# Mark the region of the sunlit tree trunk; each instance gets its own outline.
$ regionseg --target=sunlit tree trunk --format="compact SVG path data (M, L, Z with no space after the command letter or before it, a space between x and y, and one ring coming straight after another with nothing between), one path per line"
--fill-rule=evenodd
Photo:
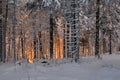
M16 57L17 55L17 60L21 59L20 58L20 53L19 55L21 47L20 46L21 40L21 36L20 34L17 46L17 52L16 50L17 54Z
M36 57L38 60L38 49L39 51L38 46L38 36L37 38L36 41L37 39L36 44Z
M24 51L25 53L24 48L24 40L23 36L24 38L23 31L21 29L21 34L22 38L21 36L21 42L22 54L22 58L25 59L25 56Z
M61 51L60 53L61 49L60 37L59 36L58 41L59 47L58 45L59 51L59 58L61 58Z
M83 55L85 55L85 44L83 40Z
M42 42L42 38L41 31L39 33L39 48L42 58L43 59L44 59L43 48Z

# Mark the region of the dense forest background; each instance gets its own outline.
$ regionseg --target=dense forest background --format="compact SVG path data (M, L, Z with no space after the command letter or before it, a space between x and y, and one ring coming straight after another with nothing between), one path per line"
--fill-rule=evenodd
M10 61L14 61L26 59L30 62L32 62L34 58L35 59L56 59L71 58L75 60L76 62L79 58L79 56L94 56L94 55L99 58L101 54L103 54L107 53L111 54L115 52L120 51L120 1L118 0L0 0L0 60L3 62Z

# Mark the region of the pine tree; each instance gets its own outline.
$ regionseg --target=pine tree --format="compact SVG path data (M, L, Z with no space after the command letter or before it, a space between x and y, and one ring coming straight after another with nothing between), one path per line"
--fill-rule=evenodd
M79 19L79 0L68 0L67 2L66 0L65 7L66 7L65 10L66 8L65 13L65 18L68 24L65 28L65 35L66 33L65 38L65 46L66 52L65 53L70 56L67 57L72 57L76 63L77 61L78 63L79 55L79 48L80 44L79 46L80 38L80 34L79 36L80 32Z

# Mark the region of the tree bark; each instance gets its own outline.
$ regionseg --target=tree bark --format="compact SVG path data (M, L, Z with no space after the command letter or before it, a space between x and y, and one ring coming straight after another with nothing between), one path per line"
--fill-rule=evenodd
M16 5L16 0L14 0L14 5L13 18L13 27L12 31L13 35L13 42L12 43L13 47L14 59L14 64L16 61L16 42L15 33L16 21L16 7L15 9Z
M110 30L109 42L110 40L109 45L109 53L111 56L112 52L112 41L111 43L112 39L112 33L111 35L112 32Z
M66 52L65 50L66 48L65 47L66 41L65 43L65 28L64 30L63 34L64 32L63 36L64 34L63 39L63 58L67 58ZM64 29L65 27L65 25L64 23Z
M79 15L79 12L76 11L78 9L78 3L77 3L77 0L72 0L72 2L71 2L71 8L73 8L73 13L70 14L73 15L72 17L73 18L73 22L70 23L72 24L72 28L70 28L76 30L75 34L74 32L72 32L73 35L71 35L72 36L72 40L74 40L73 42L75 43L74 44L73 47L71 47L75 49L74 53L72 53L74 57L73 57L74 58L75 62L78 62L78 59L79 59L79 36L78 35L79 34L79 31L77 31L78 26L77 26L79 23L78 21L76 21L77 19L79 20L78 18L79 16L78 15ZM74 33L74 34L73 33ZM73 36L74 35L74 36Z
M42 42L41 38L42 40L41 30L39 33L39 49L42 56L42 59L46 59L44 57L43 50Z
M85 55L84 50L84 39L82 42L82 49L83 55Z
M103 54L107 53L106 52L106 41L104 37L103 39Z
M50 15L50 59L53 59L53 32L54 22L53 15Z
M99 25L100 17L100 7L99 9L100 4L100 0L97 0L96 4L97 8L96 15L96 35L95 48L95 56L99 58L100 57L99 52L99 31L100 23Z
M2 18L0 18L0 61L2 61ZM0 9L0 16L2 13L2 1L0 1L0 6L1 4Z
M21 36L21 41L22 53L22 58L25 59L25 55L24 44L24 38L23 31L21 29L21 34L22 38Z
M34 59L37 58L36 53L36 49L37 51L36 46L36 39L37 41L36 36L34 33L34 42L33 40L34 46Z
M8 11L8 5L6 0L6 4L5 17L5 22L4 20L2 31L3 31L2 42L2 61L5 62L6 58L6 33L7 23Z
M8 30L9 28L8 37L9 35L8 40L8 56L7 57L9 61L10 56L11 52L10 54L11 50L11 28L9 26Z

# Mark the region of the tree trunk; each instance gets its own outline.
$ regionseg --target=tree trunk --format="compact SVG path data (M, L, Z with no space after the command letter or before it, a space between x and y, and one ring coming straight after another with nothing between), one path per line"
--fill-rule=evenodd
M2 31L3 31L2 42L2 61L5 62L6 58L6 33L7 23L8 11L8 5L6 1L6 5L5 16L5 22L4 20Z
M34 33L34 42L33 40L34 46L34 59L37 58L36 53L37 49L36 48L36 39L37 41L36 36Z
M16 0L14 0L14 5L13 18L13 31L12 29L13 33L13 42L12 43L13 47L14 59L14 64L16 61L16 42L15 33L16 21L16 10L15 12L16 8L15 9L16 5Z
M9 26L8 30L9 28L8 37L9 35L8 40L8 56L7 57L9 61L10 56L11 52L10 54L11 50L11 28Z
M95 48L95 56L99 58L100 58L99 51L99 31L100 23L99 25L100 17L100 7L99 9L100 4L100 0L97 0L96 4L97 8L96 15L96 35Z
M41 38L42 40L41 32L40 30L39 35L39 49L42 56L42 59L46 59L44 58L43 49L42 41Z
M63 34L64 32L63 36L64 34L63 39L63 58L67 58L66 52L65 50L66 48L65 47L66 41L65 43L65 28L64 30ZM65 25L64 23L64 29L65 27Z
M85 46L83 41L83 55L85 55L85 51L84 53L85 50Z
M111 56L112 52L112 41L111 43L112 35L110 30L109 42L110 40L109 45L109 53Z
M107 53L106 52L106 41L104 37L103 39L103 54Z
M58 39L59 46L58 44L59 50L59 59L61 59L61 48L60 37Z
M17 52L16 50L17 54L16 57L17 55L17 60L21 59L20 58L20 53L19 55L20 51L21 47L20 48L21 38L21 34L19 37L17 48Z
M2 61L2 18L0 18L0 61ZM0 1L0 16L2 13L2 1Z
M50 15L50 59L53 59L53 32L54 22L53 15Z
M22 54L22 58L24 59L25 58L24 55L24 44L23 33L21 29L21 34L22 38L21 36L21 42Z
M73 20L71 22L72 27L71 30L72 28L71 32L73 30L77 31L74 33L73 31L71 35L72 39L70 39L74 41L71 41L75 43L74 44L72 47L73 51L74 50L72 54L73 54L74 57L73 57L76 63L77 61L78 63L79 55L79 40L80 42L79 38L78 33L79 35L79 27L78 29L79 22L79 18L78 20L79 14L78 9L79 5L78 7L79 3L76 1L78 0L72 0L71 5L71 9L73 12L72 11L71 16ZM73 35L74 35L74 36L73 37Z
M37 49L36 54L38 60L39 58L39 46L38 48L39 44L39 41L38 43L39 39L38 37L37 39L37 46L36 44Z

